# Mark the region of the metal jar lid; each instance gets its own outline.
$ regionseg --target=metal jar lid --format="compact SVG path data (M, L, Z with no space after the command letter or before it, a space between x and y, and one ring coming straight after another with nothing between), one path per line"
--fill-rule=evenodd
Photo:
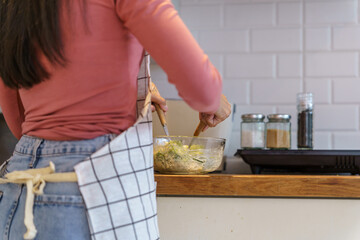
M270 120L268 121L279 122L289 122L291 118L291 115L287 114L270 114L266 117Z
M265 117L265 115L256 113L252 113L250 114L244 114L241 116L242 120L247 121L263 121Z

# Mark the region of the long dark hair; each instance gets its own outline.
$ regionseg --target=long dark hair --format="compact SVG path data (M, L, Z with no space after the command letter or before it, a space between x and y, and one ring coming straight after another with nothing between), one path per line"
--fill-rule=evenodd
M52 64L59 64L64 66L66 62L63 51L63 45L60 28L59 17L59 10L62 0L0 0L0 75L5 85L11 88L29 88L49 78L50 74L46 70L38 58L39 53L44 55Z

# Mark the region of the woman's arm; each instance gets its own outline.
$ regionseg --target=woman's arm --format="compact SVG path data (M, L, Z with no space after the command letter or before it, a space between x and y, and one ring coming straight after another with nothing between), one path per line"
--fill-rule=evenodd
M0 103L1 109L7 124L13 135L18 139L20 139L22 135L22 130L21 126L24 121L24 109L19 95L18 90L12 89L9 88L4 85L1 79L0 80Z
M214 113L219 109L222 89L222 82L221 77L216 69L211 63L178 15L170 0L122 0L116 2L116 12L124 24L168 75L169 82L175 84L180 96L194 109L200 112L209 113Z

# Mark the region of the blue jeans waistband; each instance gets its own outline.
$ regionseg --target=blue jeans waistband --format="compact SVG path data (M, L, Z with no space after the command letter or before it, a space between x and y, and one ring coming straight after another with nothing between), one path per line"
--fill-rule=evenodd
M60 141L46 140L41 138L30 136L25 135L21 137L15 148L14 152L23 155L33 155L34 151L37 151L37 154L44 156L49 155L57 155L72 154L77 153L90 154L94 152L117 136L114 134L107 134L91 139L84 140L66 141Z

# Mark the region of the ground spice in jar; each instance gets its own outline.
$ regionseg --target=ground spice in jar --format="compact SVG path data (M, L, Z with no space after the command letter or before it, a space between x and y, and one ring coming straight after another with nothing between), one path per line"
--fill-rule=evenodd
M268 121L266 124L266 138L267 140L266 147L270 149L290 149L291 147L291 121L290 123L291 116L287 114L272 114L268 115Z
M297 145L298 149L312 149L313 147L313 98L312 93L299 93L297 96L297 100L298 120Z
M243 114L241 118L242 118L241 127L241 147L244 149L263 149L265 146L265 125L264 120L265 116L263 114L251 113L249 114Z
M265 144L263 143L265 142L264 131L246 131L246 130L241 132L241 144L242 148L250 148L259 149L264 148Z
M298 114L298 148L309 148L309 149L313 148L313 115L312 110L306 110L299 113Z
M290 147L290 132L286 130L274 129L268 129L267 132L267 148L274 148L278 149L280 148L285 149L289 149Z

